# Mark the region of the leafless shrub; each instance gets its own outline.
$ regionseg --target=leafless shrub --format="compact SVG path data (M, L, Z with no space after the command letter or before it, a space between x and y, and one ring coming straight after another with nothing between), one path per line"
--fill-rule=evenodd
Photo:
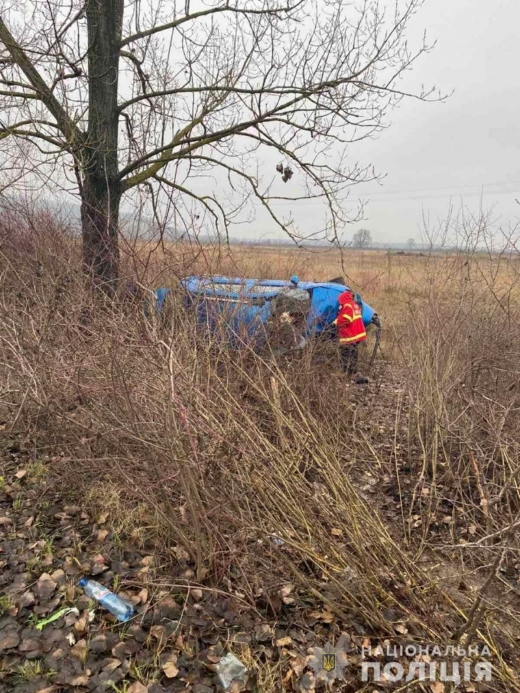
M177 295L172 296L167 322L155 314L145 285L138 299L122 291L116 301L106 301L84 284L74 249L57 261L41 221L17 228L9 219L9 241L2 246L1 346L2 404L9 425L32 436L35 450L47 455L52 449L55 467L63 483L95 504L108 505L120 530L154 547L173 567L194 566L196 580L240 591L251 605L276 609L276 593L286 581L294 581L345 623L354 623L392 638L396 625L385 616L389 608L418 641L448 642L452 633L463 630L471 604L457 606L441 591L388 530L373 507L363 499L350 473L361 456L384 468L389 461L379 458L354 427L356 413L342 380L322 371L310 354L280 360L245 349L234 352L201 332ZM508 342L498 338L496 329L504 326L504 315L481 283L473 292L455 272L447 292L436 298L434 288L422 309L412 301L408 351L402 349L409 368L408 391L413 399L408 422L418 484L412 506L419 506L422 484L431 488L431 506L421 509L426 521L447 498L454 513L469 513L479 528L475 540L496 541L509 532L517 510L516 393L510 387L515 367L515 331ZM499 650L496 626L479 622L470 624ZM504 668L500 680L507 689L509 675ZM51 224L50 237L62 238ZM56 291L66 277L66 290Z
M510 537L506 563L512 567L518 564L518 547L511 537L520 520L519 391L520 295L516 254L508 243L500 252L486 244L488 230L485 219L461 219L458 231L462 244L443 258L433 254L423 262L421 277L416 277L415 294L406 300L406 319L401 326L399 339L407 374L407 392L410 406L405 406L397 425L408 428L408 444L398 456L407 455L413 486L403 519L408 535L419 515L423 541L430 544L443 543L460 550L464 561L487 567L491 550L502 551L504 536ZM432 540L432 531L444 536L440 543Z

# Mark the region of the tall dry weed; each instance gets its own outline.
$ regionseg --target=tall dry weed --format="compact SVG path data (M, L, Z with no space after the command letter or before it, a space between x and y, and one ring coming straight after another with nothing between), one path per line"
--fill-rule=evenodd
M36 454L46 459L53 450L52 463L63 490L118 512L120 532L153 547L172 566L193 565L196 580L241 592L253 607L273 607L272 596L288 580L296 583L315 601L338 615L344 624L395 637L395 621L407 623L408 638L445 643L466 621L463 605L456 606L400 545L375 508L363 496L350 473L359 458L386 465L355 432L356 411L344 381L311 352L280 360L245 349L235 351L202 333L178 296L172 296L167 321L155 314L147 292L122 292L113 303L90 293L80 273L74 245L65 231L39 221L4 231L1 254L2 290L0 310L1 331L2 409L11 429L27 432ZM402 353L409 368L411 441L422 451L417 463L417 476L453 486L453 499L477 513L480 491L488 493L489 508L500 506L499 528L512 518L517 503L514 391L505 386L504 363L513 372L516 340L502 344L494 330L505 318L486 301L487 324L482 326L483 295L461 287L457 296L411 307L410 348ZM478 632L500 657L494 624ZM505 666L502 675L507 686L511 675ZM127 512L135 527L122 521ZM481 479L475 479L475 462Z

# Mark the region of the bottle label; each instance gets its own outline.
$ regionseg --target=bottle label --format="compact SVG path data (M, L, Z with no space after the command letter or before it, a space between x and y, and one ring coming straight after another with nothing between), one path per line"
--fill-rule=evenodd
M95 597L98 601L101 601L111 594L110 590L104 588L102 589L97 591Z

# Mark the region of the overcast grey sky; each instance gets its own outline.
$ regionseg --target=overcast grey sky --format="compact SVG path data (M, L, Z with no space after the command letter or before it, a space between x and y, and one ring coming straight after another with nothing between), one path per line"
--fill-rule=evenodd
M437 47L428 55L422 57L415 70L406 80L412 84L434 84L446 92L456 90L445 103L428 104L417 101L407 101L391 116L392 124L377 140L361 144L356 148L360 158L371 160L379 170L388 173L381 188L373 184L355 188L367 197L374 191L366 211L366 228L371 228L375 241L402 241L412 236L418 237L423 212L429 214L433 222L446 216L451 201L457 209L462 203L476 213L481 203L487 209L493 207L496 224L513 222L520 217L520 207L514 201L520 198L520 43L518 36L520 21L520 3L516 0L429 0L414 20L414 28L420 32L425 27L430 39L437 38Z
M425 29L430 43L436 39L437 45L432 52L421 57L414 70L406 76L403 87L412 90L434 85L444 93L455 92L444 103L426 103L416 100L406 100L389 117L389 127L375 139L352 145L350 152L353 159L373 164L379 172L386 175L381 185L373 183L352 187L352 201L369 200L363 222L351 226L345 233L347 240L360 227L370 228L375 242L404 242L412 236L420 243L423 218L428 217L432 226L447 217L450 206L456 211L463 205L469 213L478 213L480 206L491 213L497 227L516 223L520 217L520 207L514 200L520 198L520 42L517 35L520 22L520 3L516 0L427 0L413 21L410 38L418 43ZM322 213L316 203L305 203L304 214L300 203L294 212L303 229L317 225ZM261 216L248 228L239 230L238 235L280 236Z

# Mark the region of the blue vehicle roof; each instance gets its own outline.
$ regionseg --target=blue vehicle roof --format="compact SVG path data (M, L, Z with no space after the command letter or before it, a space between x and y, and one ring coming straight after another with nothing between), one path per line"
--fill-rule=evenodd
M263 298L268 299L276 297L282 288L290 288L295 285L290 281L284 280L267 280L232 278L221 276L204 277L200 276L191 276L182 280L181 284L187 291L208 296L216 296L233 299L258 299ZM341 293L350 287L342 284L327 282L298 281L297 287L304 290L311 290L319 287L333 290Z

